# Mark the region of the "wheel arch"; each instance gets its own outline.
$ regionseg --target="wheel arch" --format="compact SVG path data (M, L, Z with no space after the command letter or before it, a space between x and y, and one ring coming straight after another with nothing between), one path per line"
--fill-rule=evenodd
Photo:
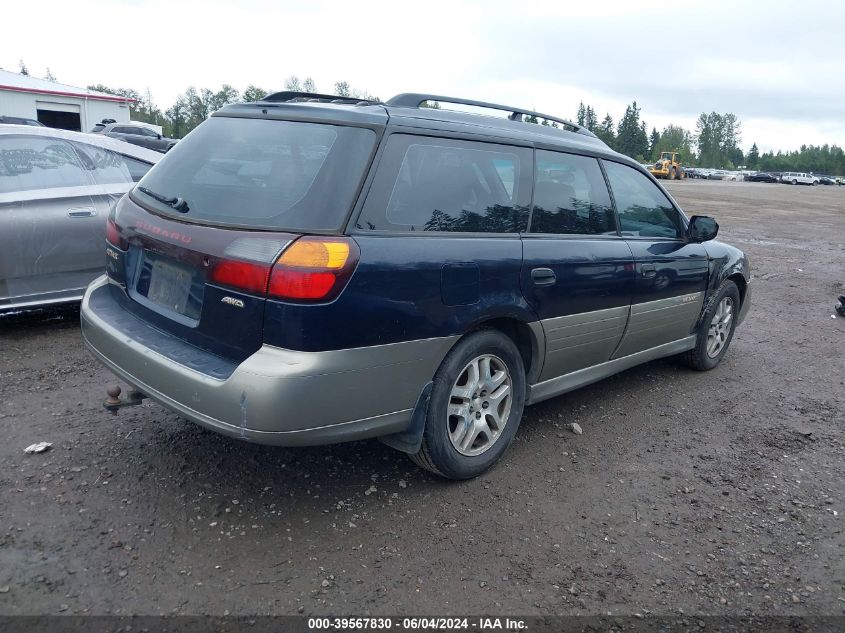
M737 286L739 290L740 296L740 305L744 304L745 300L746 292L748 283L744 276L741 272L734 272L726 277L726 280L730 280L734 282Z
M520 353L524 366L528 386L536 381L542 369L545 353L545 336L539 321L528 322L512 317L497 317L483 320L474 325L471 329L467 331L461 339L474 332L485 329L492 329L497 330L512 340Z

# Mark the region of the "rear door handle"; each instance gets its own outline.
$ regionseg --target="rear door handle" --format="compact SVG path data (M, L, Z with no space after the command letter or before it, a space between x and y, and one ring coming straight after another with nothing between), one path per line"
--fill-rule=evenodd
M641 264L641 273L643 277L651 278L656 276L656 266L652 264Z
M75 208L67 210L67 215L72 218L83 218L96 216L96 211L92 208Z
M536 268L531 271L532 279L535 285L542 286L552 285L556 283L556 275L550 268Z

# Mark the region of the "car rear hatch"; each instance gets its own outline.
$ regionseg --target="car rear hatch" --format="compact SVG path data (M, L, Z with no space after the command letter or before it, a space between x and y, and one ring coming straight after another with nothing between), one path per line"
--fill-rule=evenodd
M372 126L248 117L215 116L200 126L163 158L115 208L108 224L107 272L115 283L110 292L123 308L148 324L204 350L238 362L255 352L263 342L264 305L268 295L285 301L320 303L336 297L357 263L357 245L341 234L376 146L377 131ZM256 114L256 107L239 106L237 113Z

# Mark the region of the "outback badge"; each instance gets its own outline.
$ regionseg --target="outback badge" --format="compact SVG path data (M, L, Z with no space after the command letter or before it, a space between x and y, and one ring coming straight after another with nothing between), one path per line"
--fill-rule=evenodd
M221 302L230 305L240 308L244 308L244 303L242 300L232 297L228 296L224 296L221 300Z

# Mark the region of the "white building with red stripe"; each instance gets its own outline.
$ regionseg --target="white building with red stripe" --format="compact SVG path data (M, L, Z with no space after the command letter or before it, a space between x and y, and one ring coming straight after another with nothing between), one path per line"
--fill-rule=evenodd
M104 119L113 119L117 122L125 123L130 121L130 105L134 100L7 71L0 69L0 115L19 117L37 120L50 127L87 132Z

